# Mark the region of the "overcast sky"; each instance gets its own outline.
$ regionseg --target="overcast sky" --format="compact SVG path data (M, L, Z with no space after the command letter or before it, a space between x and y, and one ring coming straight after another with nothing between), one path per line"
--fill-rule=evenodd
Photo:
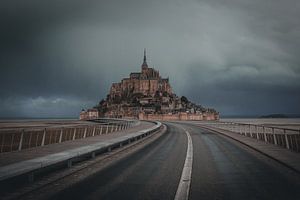
M169 76L174 92L179 96L184 95L193 101L207 107L213 107L223 115L258 115L275 113L300 114L300 0L147 0L81 0L28 0L24 1L14 0L1 0L0 5L0 118L17 117L77 117L81 109L96 105L108 93L111 82L117 82L128 76L130 72L139 71L142 63L143 48L147 48L148 64L155 67L165 77Z

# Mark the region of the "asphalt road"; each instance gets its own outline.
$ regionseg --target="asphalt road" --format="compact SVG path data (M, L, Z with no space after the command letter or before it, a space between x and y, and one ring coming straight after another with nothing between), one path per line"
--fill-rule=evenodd
M182 124L168 123L168 131L159 139L137 152L117 162L113 165L60 192L48 198L53 199L158 199L163 200L174 199L180 179L185 160L187 148L187 137L183 128L189 132L191 136L193 145L193 155L192 176L189 194L189 199L300 199L300 179L298 174L268 158L237 142L223 136L206 131L192 125Z

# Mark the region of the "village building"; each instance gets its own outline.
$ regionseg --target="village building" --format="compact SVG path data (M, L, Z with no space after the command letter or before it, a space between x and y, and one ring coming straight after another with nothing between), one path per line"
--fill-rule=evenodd
M93 108L95 109L82 110L80 113L80 120L94 119L99 118L99 113L98 109Z

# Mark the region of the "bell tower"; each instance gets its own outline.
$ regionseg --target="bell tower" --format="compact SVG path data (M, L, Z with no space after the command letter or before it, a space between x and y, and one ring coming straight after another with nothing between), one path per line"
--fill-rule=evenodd
M144 54L143 63L141 67L142 67L142 69L148 68L147 62L146 59L146 49L144 49Z

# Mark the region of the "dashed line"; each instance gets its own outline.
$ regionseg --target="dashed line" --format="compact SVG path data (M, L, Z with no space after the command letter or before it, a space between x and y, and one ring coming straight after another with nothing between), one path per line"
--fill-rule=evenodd
M190 187L192 170L193 156L193 148L192 139L189 132L185 130L188 140L188 144L185 162L183 168L181 177L177 190L174 200L187 200L189 196L189 191Z

